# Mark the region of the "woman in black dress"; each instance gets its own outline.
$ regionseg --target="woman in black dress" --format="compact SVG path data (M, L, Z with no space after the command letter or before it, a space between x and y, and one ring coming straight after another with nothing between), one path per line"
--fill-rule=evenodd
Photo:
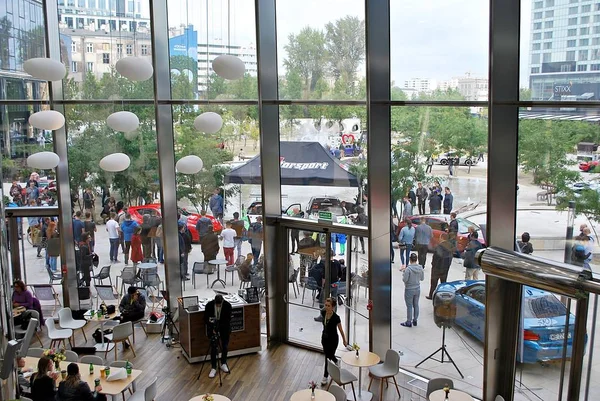
M325 355L325 362L324 375L321 384L323 385L327 384L329 374L328 373L327 359L331 360L335 363L337 363L337 359L335 355L339 342L339 339L337 329L341 335L344 346L347 347L348 345L343 329L340 318L334 310L337 304L336 299L330 297L325 300L324 308L321 312L323 328L321 341Z
M30 380L31 386L31 396L33 401L53 401L55 398L55 381L58 377L59 372L53 372L53 364L52 360L46 357L41 357L38 362L37 373L33 374Z
M75 363L70 363L67 368L67 375L66 379L60 382L56 396L56 401L106 401L106 396L100 393L103 388L99 385L92 391L87 383L87 382L82 381L79 372L79 366Z

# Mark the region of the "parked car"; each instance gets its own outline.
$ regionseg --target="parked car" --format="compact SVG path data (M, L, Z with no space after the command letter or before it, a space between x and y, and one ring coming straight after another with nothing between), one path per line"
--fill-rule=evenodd
M145 205L128 207L128 211L131 215L133 220L140 224L142 223L144 214L150 214L155 210L161 217L161 204L149 204ZM196 243L199 242L199 236L196 227L197 222L201 215L187 211L186 209L178 208L179 213L186 218L187 223L187 227L192 236L192 241ZM217 235L221 232L223 228L220 222L211 215L206 215L212 222L213 230Z
M450 219L450 215L440 214L427 214L423 215L416 215L409 217L414 225L420 224L421 218L426 218L426 223L433 229L433 235L429 245L429 250L431 251L441 242L447 240L448 236L447 230ZM467 219L461 217L457 217L458 224L459 228L457 238L457 249L460 253L464 250L468 243L469 227L473 227L478 233L478 237L479 242L485 245L484 236L479 226ZM399 227L400 229L407 224L403 221L399 221Z
M580 161L578 165L580 171L593 173L594 172L600 172L600 168L598 167L600 163L600 160L591 160L589 161Z
M450 159L454 159L454 165L456 165L456 160L458 159L460 165L464 165L468 166L478 164L477 159L470 156L462 156L458 157L456 152L451 151L442 154L437 157L436 162L442 165L448 165Z
M555 295L549 292L531 287L525 286L523 290L523 352L518 352L518 362L528 363L545 362L561 359L563 352L564 330L566 315L566 308ZM485 337L485 306L486 294L485 281L481 280L476 281L472 280L466 281L460 280L440 284L435 292L448 292L454 294L453 301L456 307L455 324L474 336L478 341L483 342ZM571 354L574 331L575 316L569 312L569 328L566 357L570 358Z

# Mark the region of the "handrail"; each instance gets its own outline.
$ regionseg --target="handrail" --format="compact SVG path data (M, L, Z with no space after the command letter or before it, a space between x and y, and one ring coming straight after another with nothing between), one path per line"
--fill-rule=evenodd
M531 286L578 299L587 298L587 293L600 294L600 278L596 277L589 269L511 251L495 247L491 247L477 252L477 257L484 273L496 277L521 284Z

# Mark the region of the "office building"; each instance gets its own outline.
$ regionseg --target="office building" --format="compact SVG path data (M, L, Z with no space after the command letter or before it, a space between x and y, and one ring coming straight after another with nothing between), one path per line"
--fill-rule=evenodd
M579 2L568 0L540 0L532 2L531 19L531 38L529 60L530 86L532 100L572 101L577 100L600 100L600 4L586 1Z

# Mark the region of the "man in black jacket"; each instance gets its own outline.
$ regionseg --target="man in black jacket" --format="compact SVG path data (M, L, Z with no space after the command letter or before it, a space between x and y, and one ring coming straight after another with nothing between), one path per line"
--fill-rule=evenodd
M434 250L432 264L431 278L429 294L426 298L431 300L438 283L438 279L442 283L446 283L449 270L453 259L452 252L453 248L451 243L448 241L442 241Z
M227 363L227 358L228 346L231 329L230 325L232 313L232 308L230 303L224 300L222 295L217 294L214 299L206 304L204 315L204 319L207 329L207 333L211 346L211 362L212 368L209 374L209 378L215 378L217 371L217 349L219 340L222 350L220 369L225 373L229 373L229 369Z

